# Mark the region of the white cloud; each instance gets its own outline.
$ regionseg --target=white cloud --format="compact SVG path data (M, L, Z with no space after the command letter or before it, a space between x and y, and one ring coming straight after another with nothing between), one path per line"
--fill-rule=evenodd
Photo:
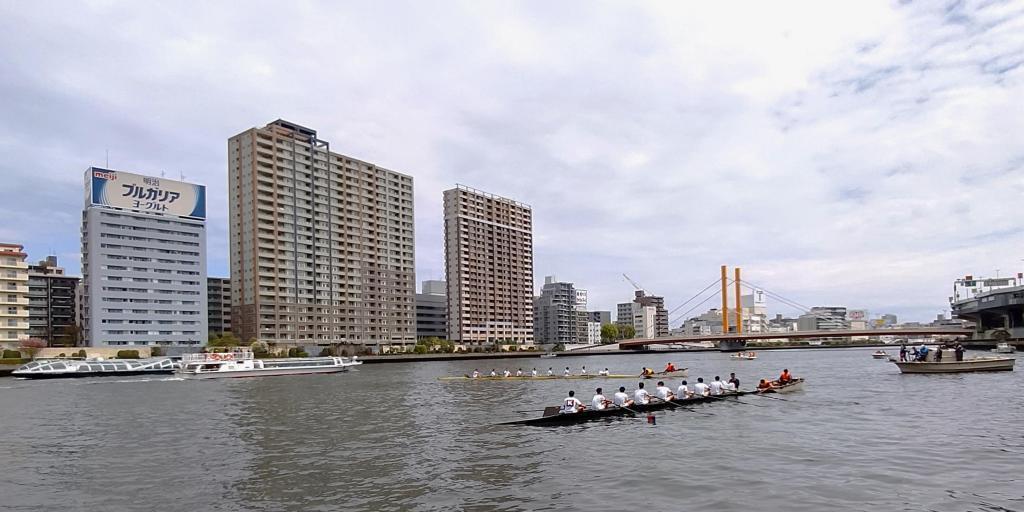
M535 208L537 281L552 273L590 290L591 305L610 309L633 293L622 271L677 305L717 276L719 263L742 265L749 279L804 304L843 304L927 319L946 306L949 284L956 276L1022 268L1024 227L1018 204L1024 188L1022 80L1024 73L1024 3L894 4L886 2L708 3L374 3L255 3L243 9L201 2L162 6L94 1L55 10L34 4L0 5L0 104L6 120L0 127L1 172L9 184L0 193L3 237L26 243L34 258L49 250L77 253L81 171L102 162L108 148L113 168L185 176L210 186L211 272L226 273L226 138L245 129L282 117L314 128L337 150L415 176L418 277L435 278L443 273L441 191L459 182L524 201Z

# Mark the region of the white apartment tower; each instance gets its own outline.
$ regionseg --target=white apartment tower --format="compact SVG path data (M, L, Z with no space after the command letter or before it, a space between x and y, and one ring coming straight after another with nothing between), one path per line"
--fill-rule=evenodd
M359 345L376 352L416 342L414 252L413 177L330 151L329 142L317 138L317 131L279 119L263 127L249 129L229 139L228 148L231 271L232 331L245 342L256 340L285 345Z
M466 345L498 344L503 345L534 344L533 320L533 280L532 209L522 203L460 185L444 192L445 258L448 292L449 340Z
M89 346L142 346L187 347L205 345L207 338L206 237L205 226L205 186L93 167L86 171L85 180L86 193L82 229L82 310L84 337Z
M15 348L24 340L28 338L30 325L29 320L29 287L28 266L26 262L27 255L20 244L0 243L0 349L7 348Z

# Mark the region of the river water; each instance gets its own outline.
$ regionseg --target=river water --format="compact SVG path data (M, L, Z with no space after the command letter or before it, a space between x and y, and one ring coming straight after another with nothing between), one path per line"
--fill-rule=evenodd
M870 358L870 349L760 351L758 361L735 361L720 353L673 354L368 365L348 374L203 381L164 379L33 381L0 378L0 510L24 511L341 510L713 510L717 512L761 510L1024 510L1024 372L950 375L900 375L895 365ZM635 381L439 382L436 377L513 366L609 368L615 373L638 373L641 366L662 367L668 360L690 368L690 381L736 372L745 389L785 368L808 379L804 390L781 396L787 401L755 397L657 413L656 426L630 417L556 428L493 426L497 422L537 415L512 412L557 404L571 388L587 403L595 386L634 388Z

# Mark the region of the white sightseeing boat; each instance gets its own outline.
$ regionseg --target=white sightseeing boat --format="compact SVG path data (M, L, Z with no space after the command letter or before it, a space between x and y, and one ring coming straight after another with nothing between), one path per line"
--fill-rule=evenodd
M999 343L995 348L991 349L991 352L998 353L1013 353L1016 351L1016 347L1008 343Z
M251 351L243 348L231 352L188 354L184 355L179 373L182 377L199 379L268 376L342 372L363 363L356 358L332 357L283 358L277 359L256 359Z
M162 374L171 374L176 370L177 364L169 358L133 359L105 359L98 358L84 360L62 359L36 360L23 365L11 373L13 377L20 378L35 379L74 378L108 376L124 376Z

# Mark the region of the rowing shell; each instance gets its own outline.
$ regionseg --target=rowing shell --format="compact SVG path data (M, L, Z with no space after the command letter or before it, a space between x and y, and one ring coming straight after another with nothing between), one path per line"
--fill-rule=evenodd
M688 377L688 368L682 368L675 371L669 372L658 372L651 375L643 376L644 379L673 378L672 377Z
M556 412L536 418L501 423L498 425L558 426L596 420L608 417L614 417L631 414L629 410L613 406L602 410L588 409L580 412L569 414L560 414ZM735 392L718 396L705 396L672 400L668 402L653 401L645 405L633 405L629 408L637 412L648 412L689 405L719 401L744 395L751 392ZM545 410L558 411L558 407L552 407Z
M468 375L460 376L447 376L439 377L438 380L443 381L527 381L550 380L578 380L601 379L622 379L641 378L635 375L614 374L606 375L589 374L587 375L553 376L541 375L536 377L530 376L512 376L508 377L498 376L482 376L474 378Z
M774 384L774 387L758 392L761 393L786 393L803 389L804 378L797 378L786 384L782 385Z

